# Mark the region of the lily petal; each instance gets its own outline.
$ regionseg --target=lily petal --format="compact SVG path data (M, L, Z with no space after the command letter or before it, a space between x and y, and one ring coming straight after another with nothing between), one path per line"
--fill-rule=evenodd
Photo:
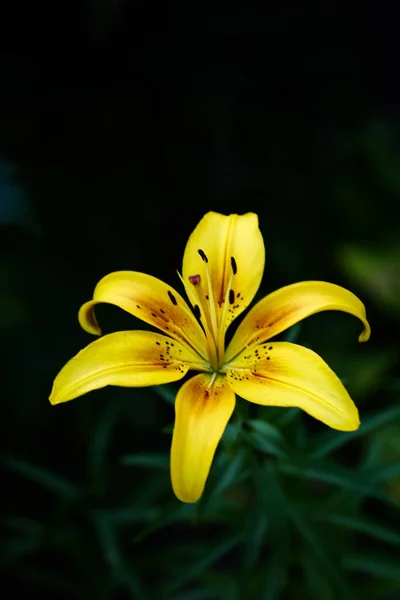
M225 327L249 305L258 289L263 275L265 259L265 252L263 238L258 226L258 218L256 214L250 213L243 215L231 215L227 216L213 212L209 212L201 220L189 238L184 253L182 272L184 281L187 286L190 277L200 275L201 284L205 296L211 301L210 291L208 286L206 269L208 268L215 305L214 309L219 316L219 326ZM223 304L226 300L228 304L225 312ZM207 262L203 261L205 255Z
M313 314L326 310L338 310L346 312L360 319L364 325L364 329L359 338L360 342L367 341L370 336L370 327L366 317L366 313L364 305L353 293L342 287L334 284L320 281L305 281L286 286L268 295L258 302L249 312L239 326L227 349L226 356L226 363L230 362L241 350L247 346L265 341L280 333L299 321Z
M357 409L340 380L319 355L308 349L288 342L277 342L258 346L239 355L229 366L227 377L234 392L251 402L268 406L298 407L332 428L344 431L356 430L360 423Z
M181 501L191 503L196 502L202 494L211 465L215 451L234 409L235 403L235 396L226 381L225 377L218 376L212 384L210 375L201 374L192 378L183 385L177 395L175 405L176 418L174 427L171 451L171 476L172 484L175 494Z
M160 334L146 331L127 331L109 334L95 341L82 350L64 366L55 379L50 399L51 404L61 403L75 398L88 392L108 385L125 386L129 387L158 385L178 380L184 377L190 367L192 361L198 359L196 354L188 352L185 346Z
M79 321L83 329L92 334L101 335L101 331L96 320L94 308L97 303L109 303L118 306L138 318L156 327L175 339L193 347L203 357L207 357L204 333L184 299L172 288L157 278L144 273L128 271L121 271L109 274L99 281L95 289L93 299L82 306L79 312Z

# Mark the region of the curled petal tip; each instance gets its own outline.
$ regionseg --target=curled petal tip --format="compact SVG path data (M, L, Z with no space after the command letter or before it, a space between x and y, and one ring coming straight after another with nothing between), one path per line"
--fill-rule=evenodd
M83 329L87 332L93 335L101 336L102 332L97 322L94 312L94 301L89 301L82 305L79 311L78 318L80 324Z
M363 330L358 339L359 342L365 342L369 340L371 333L371 329L368 323L369 322L366 322Z

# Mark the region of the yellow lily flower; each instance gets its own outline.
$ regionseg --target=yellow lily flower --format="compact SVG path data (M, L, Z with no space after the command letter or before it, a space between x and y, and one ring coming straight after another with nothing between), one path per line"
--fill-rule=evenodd
M84 304L79 311L79 322L88 333L102 335L93 311L97 303L113 304L161 330L163 334L146 331L125 331L105 335L89 345L68 362L56 377L50 399L51 404L59 404L106 385L129 386L152 386L180 380L191 370L200 372L182 384L176 398L174 427L171 451L171 479L174 493L182 502L196 502L202 494L216 448L234 409L236 394L251 402L267 406L299 407L332 428L344 431L356 430L359 426L358 411L340 380L316 353L293 343L268 341L303 318L324 310L341 310L359 318L365 326L358 341L367 341L371 333L364 306L355 295L340 286L325 282L309 281L286 286L264 297L248 312L225 350L225 334L232 321L248 307L258 290L264 270L265 251L256 213L225 216L211 211L202 218L189 238L184 254L181 279L192 307L170 286L158 279L143 273L126 271L110 273L97 284L92 300Z

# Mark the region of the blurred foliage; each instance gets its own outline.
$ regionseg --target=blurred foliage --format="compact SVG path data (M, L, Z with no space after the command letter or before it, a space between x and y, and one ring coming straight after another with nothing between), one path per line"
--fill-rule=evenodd
M119 0L90 1L54 17L55 27L45 27L52 14L26 11L37 27L21 28L20 15L4 34L13 49L3 71L3 108L0 114L1 151L0 162L0 315L3 412L1 422L3 491L1 558L5 598L59 598L211 600L294 600L395 600L400 595L399 545L400 462L399 293L400 226L398 216L400 174L398 103L393 84L397 52L384 52L383 41L397 37L397 22L363 7L365 19L382 23L382 38L351 39L352 23L359 32L360 13L353 17L326 5L328 23L348 25L339 42L329 31L314 29L304 44L299 37L299 23L310 24L300 7L261 15L244 8L225 15L196 13L196 9L160 8L157 29L152 8ZM291 282L318 278L344 285L363 298L373 331L369 344L357 345L359 323L343 313L319 314L286 332L285 339L316 349L340 376L360 409L362 424L358 432L344 433L328 430L298 410L255 407L240 400L217 454L203 498L195 505L183 505L173 497L169 479L169 454L176 386L141 389L108 388L52 409L47 400L55 374L70 357L91 340L77 326L76 311L90 296L98 278L113 270L131 269L148 272L178 286L176 274L187 237L205 211L213 209L224 213L257 211L266 245L267 265L260 295ZM144 325L110 307L98 308L105 332Z

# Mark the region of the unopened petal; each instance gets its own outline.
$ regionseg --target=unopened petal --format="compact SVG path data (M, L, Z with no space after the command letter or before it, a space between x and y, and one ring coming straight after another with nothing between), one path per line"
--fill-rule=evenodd
M75 398L93 390L109 385L132 387L157 385L179 380L186 374L192 363L197 357L178 342L157 333L142 331L127 331L109 334L95 341L82 350L63 367L55 379L50 399L51 404L61 403Z
M196 502L202 494L211 465L215 451L234 409L235 403L235 396L224 377L218 377L211 383L211 375L200 374L190 379L183 385L178 393L175 404L176 419L174 428L171 452L171 476L173 488L176 495L181 501L191 503Z
M227 377L234 392L251 402L267 406L299 407L315 418L332 428L344 431L356 430L360 423L357 408L339 379L319 355L306 348L286 342L270 342L245 351L230 363L227 373Z
M325 310L337 310L346 312L356 317L362 321L364 328L359 337L360 342L369 340L370 334L370 327L366 317L366 312L363 303L350 291L340 286L330 283L318 281L306 281L286 286L268 295L257 303L247 314L238 328L226 352L226 362L228 362L244 348L253 344L260 343L273 337L306 317Z

